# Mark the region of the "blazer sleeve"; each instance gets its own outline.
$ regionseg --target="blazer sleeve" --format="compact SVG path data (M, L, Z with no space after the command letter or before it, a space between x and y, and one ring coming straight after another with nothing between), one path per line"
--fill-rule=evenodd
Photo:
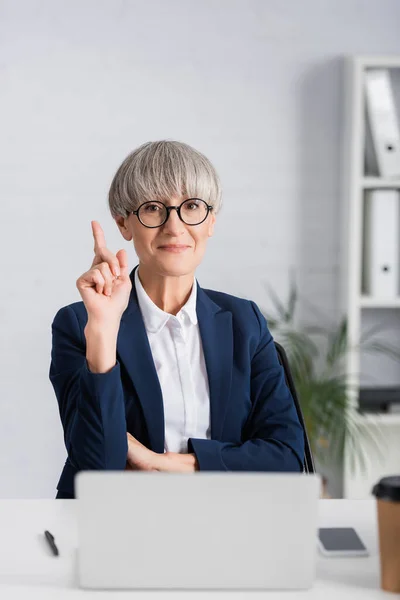
M215 471L252 471L299 472L303 470L304 452L304 431L298 419L294 401L286 384L283 367L280 365L273 339L268 329L266 321L257 306L251 302L260 327L260 341L251 362L251 389L252 409L243 432L243 443L239 445L213 440L189 438L188 450L195 453L200 470Z
M86 359L86 345L82 328L79 323L77 315L70 305L59 310L52 323L52 346L49 376L57 398L61 420L64 432L64 440L70 461L78 470L93 469L122 470L126 467L127 448L126 422L124 396L120 374L120 366L118 362L108 373L96 374L89 371Z

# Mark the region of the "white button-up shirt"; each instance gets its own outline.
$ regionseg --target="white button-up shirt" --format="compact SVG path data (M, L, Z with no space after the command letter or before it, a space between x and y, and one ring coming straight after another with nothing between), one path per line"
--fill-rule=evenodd
M135 287L155 366L162 391L165 423L165 451L184 453L188 451L187 442L190 437L206 439L210 439L210 405L208 380L196 311L197 282L194 281L189 299L176 316L165 312L155 305L143 288L136 268L135 275Z

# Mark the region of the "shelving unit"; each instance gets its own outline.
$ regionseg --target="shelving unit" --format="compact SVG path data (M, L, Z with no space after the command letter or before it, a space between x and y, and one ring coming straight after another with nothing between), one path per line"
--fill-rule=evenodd
M386 425L400 427L400 414L396 413L382 413L380 414L375 414L359 415L360 420L364 423L371 424L375 426L377 425L388 426Z
M383 178L371 176L366 176L361 178L361 186L365 189L378 189L387 188L391 189L395 188L396 189L400 189L400 179L393 179Z
M361 296L359 301L361 308L400 308L400 297L392 299L388 299L376 298L368 296Z
M370 496L372 487L380 477L390 474L400 474L400 413L362 414L358 412L358 390L363 381L363 356L358 346L366 322L377 324L382 319L393 319L393 327L389 334L391 343L396 336L400 345L400 296L392 298L371 297L362 293L363 237L364 203L367 190L376 189L400 189L400 178L384 178L365 172L366 116L365 87L365 72L371 68L388 68L400 83L400 56L355 56L346 59L345 116L343 142L343 183L341 264L342 268L341 287L341 311L347 318L351 349L347 356L346 367L349 385L350 409L360 426L379 432L380 447L383 457L379 461L367 444L364 448L364 454L367 458L368 469L363 473L358 469L352 472L350 450L346 448L343 476L343 494L345 498L364 498ZM388 358L380 356L375 358L382 366L382 379L375 382L376 387L387 384L384 363ZM398 369L398 380L394 384L400 386L400 363ZM391 378L394 371L392 362Z

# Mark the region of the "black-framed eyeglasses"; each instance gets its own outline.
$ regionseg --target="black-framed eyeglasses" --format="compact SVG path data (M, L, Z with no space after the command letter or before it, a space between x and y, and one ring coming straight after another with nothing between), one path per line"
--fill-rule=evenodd
M207 204L204 200L197 198L191 198L184 201L178 206L166 206L163 202L157 201L149 201L144 203L136 210L131 213L136 215L142 225L149 228L155 228L164 225L168 219L171 211L176 210L181 221L187 225L192 226L198 225L205 221L210 211L213 211L213 206Z

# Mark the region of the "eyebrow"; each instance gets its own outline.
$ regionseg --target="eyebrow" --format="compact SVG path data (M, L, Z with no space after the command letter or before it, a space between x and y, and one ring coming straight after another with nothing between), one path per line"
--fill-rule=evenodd
M189 197L184 197L178 201L176 201L176 203L169 199L167 201L165 200L148 200L148 202L161 202L165 204L167 206L177 206L183 203L184 201L194 199L202 199L196 196L187 196Z

